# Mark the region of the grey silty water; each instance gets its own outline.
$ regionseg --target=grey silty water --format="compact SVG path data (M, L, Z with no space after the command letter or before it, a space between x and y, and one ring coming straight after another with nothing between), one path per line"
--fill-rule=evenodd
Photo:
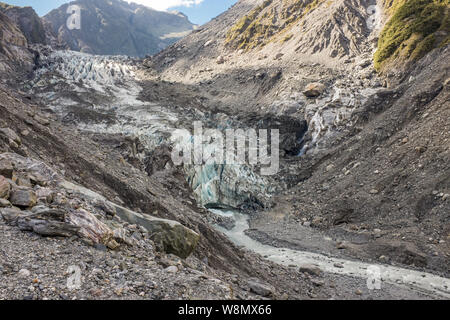
M325 272L330 273L356 277L365 279L369 279L374 270L378 270L381 281L387 283L406 287L439 295L446 298L450 298L450 279L445 278L429 273L386 265L365 263L357 261L329 257L324 255L303 251L294 250L285 248L278 248L263 244L251 238L245 234L245 230L249 229L248 217L238 212L224 212L228 216L233 216L235 220L236 224L232 230L228 230L219 226L215 227L224 234L237 245L246 247L252 251L265 257L269 260L285 266L295 265L298 266L309 264L317 266ZM214 213L223 215L224 213L216 210L210 210ZM335 265L341 265L337 268Z

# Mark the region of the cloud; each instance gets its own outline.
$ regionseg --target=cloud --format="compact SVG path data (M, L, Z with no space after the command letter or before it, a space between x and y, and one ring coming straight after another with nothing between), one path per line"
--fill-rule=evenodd
M177 6L181 6L190 7L194 5L197 5L203 2L205 0L127 0L128 2L132 2L140 4L145 5L154 9L159 10L166 10L173 7Z

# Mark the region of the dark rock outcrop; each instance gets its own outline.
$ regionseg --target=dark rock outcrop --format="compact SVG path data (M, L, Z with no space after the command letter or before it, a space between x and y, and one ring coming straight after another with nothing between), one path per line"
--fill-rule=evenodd
M32 7L21 7L9 5L4 3L0 3L0 11L4 13L22 32L25 37L29 43L47 44L47 38L45 30L44 25L40 18L33 9Z

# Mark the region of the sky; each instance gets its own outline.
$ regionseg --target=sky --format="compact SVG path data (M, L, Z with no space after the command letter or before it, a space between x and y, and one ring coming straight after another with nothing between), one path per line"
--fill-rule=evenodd
M196 24L203 24L225 11L234 4L238 0L140 0L128 1L129 2L133 2L145 5L158 10L176 10L182 12L188 16L190 21ZM42 16L65 3L72 1L70 0L0 0L0 1L19 6L32 6L39 15Z

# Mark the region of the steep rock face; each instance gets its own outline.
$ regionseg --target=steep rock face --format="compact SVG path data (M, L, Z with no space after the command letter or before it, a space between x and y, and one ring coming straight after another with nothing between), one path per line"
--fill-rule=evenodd
M71 50L94 54L113 55L143 56L156 53L196 28L183 14L156 11L141 5L131 4L125 1L115 0L110 1L102 0L81 0L70 3L70 5L78 5L81 9L81 29L69 30L66 25L69 16L67 12L69 4L64 5L43 17L53 25L53 32L58 35L59 40L67 43Z
M47 44L47 38L46 33L43 22L41 20L34 10L30 7L24 7L12 6L4 3L0 3L0 11L1 11L10 18L10 19L22 32L26 38L29 43L34 43Z
M26 38L16 25L5 15L0 12L0 71L4 72L11 69L12 64L29 65L32 63L32 56L27 48L28 42Z

